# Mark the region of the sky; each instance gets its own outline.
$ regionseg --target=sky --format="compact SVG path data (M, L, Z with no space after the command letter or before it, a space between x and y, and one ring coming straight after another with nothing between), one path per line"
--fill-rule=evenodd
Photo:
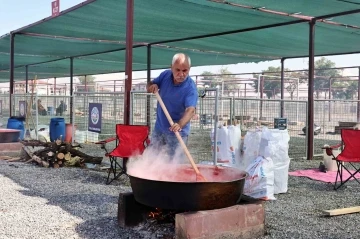
M43 19L51 15L51 2L54 0L0 0L0 36L22 27ZM222 66L214 66L192 67L190 73L192 75L198 75L205 71L209 71L217 74L221 68L227 68L230 72L235 73L262 72L260 71L267 69L269 66L280 67L280 60L275 61L271 61L258 63L244 63ZM360 54L355 54L353 55L349 55L326 57L335 63L337 67L355 66L360 65ZM285 67L292 70L307 69L308 59L306 58L301 58L297 59L291 59L285 60ZM85 0L60 0L60 10L62 11L80 3ZM110 74L96 77L96 80L115 80L124 78L123 74ZM146 77L146 72L133 72L133 79ZM358 75L358 69L350 69L343 73L347 75ZM152 76L157 76L162 70L152 71Z

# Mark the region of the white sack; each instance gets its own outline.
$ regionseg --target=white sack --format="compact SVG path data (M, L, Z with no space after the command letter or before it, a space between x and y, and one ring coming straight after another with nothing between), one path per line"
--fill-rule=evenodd
M274 193L274 169L273 162L271 158L266 158L259 156L250 164L246 171L250 175L246 179L244 187L244 194L251 197L259 199L268 200L275 200Z

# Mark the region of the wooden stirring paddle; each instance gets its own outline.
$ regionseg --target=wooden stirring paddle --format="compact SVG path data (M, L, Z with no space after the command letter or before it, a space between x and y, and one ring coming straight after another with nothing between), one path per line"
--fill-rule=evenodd
M179 133L180 132L174 132L180 144L184 151L192 166L196 173L196 180L199 181L207 182L206 178L202 175L194 162L194 161L190 153L187 148L187 147ZM174 124L174 123L167 109L160 96L158 92L156 92L155 95L161 107L171 126Z

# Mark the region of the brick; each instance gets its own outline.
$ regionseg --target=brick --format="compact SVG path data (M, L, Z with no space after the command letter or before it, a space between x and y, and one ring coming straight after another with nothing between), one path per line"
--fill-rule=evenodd
M262 202L257 202L255 203L243 204L221 209L184 213L176 214L175 227L176 238L180 239L184 238L191 239L231 238L254 238L263 236L265 232L265 211Z
M0 151L21 151L23 145L22 144L18 142L13 142L15 143L0 143Z
M136 201L132 192L129 192L125 193L121 193L119 194L118 205L118 225L123 228L136 226L142 222L143 222L146 217L149 213L150 212L155 210L154 208L145 206L141 204Z

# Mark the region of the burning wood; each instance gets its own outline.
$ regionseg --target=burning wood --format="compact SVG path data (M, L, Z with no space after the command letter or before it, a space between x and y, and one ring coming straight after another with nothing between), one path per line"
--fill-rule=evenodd
M168 210L157 208L154 209L156 210L149 212L148 217L148 221L155 222L158 224L169 223L174 223L175 221L175 215L181 211ZM182 210L181 212L183 212Z
M85 163L100 164L102 160L102 157L96 157L88 155L76 149L82 146L78 145L73 145L69 143L63 142L61 140L57 140L54 142L42 142L38 140L25 140L20 142L24 145L23 150L28 154L30 158L27 162L35 162L39 165L46 167L52 167L57 168L65 166L78 166L82 167ZM28 147L43 147L35 152L31 152Z

